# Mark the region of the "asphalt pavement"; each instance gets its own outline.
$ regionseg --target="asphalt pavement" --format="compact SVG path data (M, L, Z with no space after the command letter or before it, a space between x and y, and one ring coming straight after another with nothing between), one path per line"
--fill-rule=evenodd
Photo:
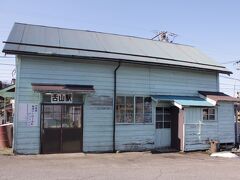
M155 180L159 179L168 180L187 180L191 179L198 180L205 180L212 179L223 180L240 179L239 166L240 168L240 158L212 158L207 154L202 152L186 153L171 153L153 154L149 152L137 152L133 153L122 153L114 154L110 153L102 154L85 154L81 153L73 154L32 155L18 155L14 156L4 155L0 155L0 179L3 180L9 179L14 180L48 180L46 179L55 180L87 180L91 179L108 180L129 180L133 179L140 180Z

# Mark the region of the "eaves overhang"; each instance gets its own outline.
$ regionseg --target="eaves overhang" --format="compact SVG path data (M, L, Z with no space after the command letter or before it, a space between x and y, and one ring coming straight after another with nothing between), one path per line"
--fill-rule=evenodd
M128 59L123 57L119 57L115 58L114 57L94 56L75 55L65 54L48 53L38 52L19 51L11 50L5 50L5 48L2 52L7 54L16 55L24 55L35 56L52 57L71 58L75 59L79 59L94 60L106 62L120 62L132 64L138 64L147 65L160 66L171 67L185 69L201 70L208 71L212 72L212 71L220 73L229 75L233 73L232 72L225 68L220 66L211 66L204 64L197 64L196 62L196 67L191 63L189 63L183 62L183 64L177 63L169 63L163 61L167 61L169 62L170 61L175 62L178 60L173 60L161 58L158 59L164 62L144 61L139 60L132 58L134 59Z

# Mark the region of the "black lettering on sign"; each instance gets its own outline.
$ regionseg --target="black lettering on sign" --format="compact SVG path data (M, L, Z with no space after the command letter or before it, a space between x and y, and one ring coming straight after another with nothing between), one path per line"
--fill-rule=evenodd
M63 94L59 94L58 96L59 98L60 103L61 102L65 101L65 95Z
M52 94L51 97L51 102L54 103L72 103L72 94Z
M66 94L66 101L70 102L69 101L71 102L72 100L72 95L70 94Z
M52 98L51 98L54 103L54 101L57 102L58 100L58 95L56 94L52 94Z

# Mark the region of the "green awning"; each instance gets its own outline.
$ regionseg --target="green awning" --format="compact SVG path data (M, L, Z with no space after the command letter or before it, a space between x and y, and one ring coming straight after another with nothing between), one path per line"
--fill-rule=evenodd
M11 85L5 88L0 90L0 97L7 98L5 97L14 98L15 90L15 84L13 85Z
M215 106L204 99L197 96L180 96L162 95L151 95L152 99L159 102L160 101L169 101L173 103L176 106L180 108L185 107L189 107L193 106L198 107L211 107Z

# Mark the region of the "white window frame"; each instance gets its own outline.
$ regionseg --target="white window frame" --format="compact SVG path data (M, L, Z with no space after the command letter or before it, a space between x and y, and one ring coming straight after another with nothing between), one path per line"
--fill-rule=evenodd
M125 110L124 121L126 118L127 112L126 114L127 110L126 109L127 97L133 97L133 123L131 123L123 122L126 124L133 124L135 121L135 108L134 110L135 106L135 100L134 96L129 95L125 95L127 96L124 96L125 102L125 108L124 112ZM120 122L119 124L121 124Z
M150 103L152 103L151 108L151 112L152 116L151 114L152 118L151 116L151 122L146 122L140 123L142 122L136 122L136 97L142 97L143 99L143 117L144 115L144 100L146 97L150 97L151 99L151 96L143 95L118 95L115 97L124 97L125 99L125 104L126 102L126 97L133 97L134 99L134 108L133 106L134 110L133 112L134 114L134 119L132 123L122 122L124 123L119 122L118 123L116 119L115 123L118 125L149 125L154 124L153 119L153 101ZM124 118L126 114L126 105L125 107L125 113ZM114 108L116 108L115 106Z
M202 121L206 122L210 122L217 121L217 108L213 107L205 107L207 108L202 108L201 111L201 117ZM209 112L209 109L214 109L214 114L208 114L207 115L208 119L204 119L204 114L203 113L204 109L208 109ZM209 117L210 115L214 115L214 121L213 119L209 119Z
M142 105L143 112L142 116L143 114L143 119L144 117L144 100L145 96L134 96L134 124L148 124L146 123L136 122L136 112L135 114L136 108L136 97L141 97L143 101L143 107Z
M167 108L171 108L168 106L160 106L156 108L162 108L163 111L162 111L161 115L163 119L161 120L163 121L157 121L157 117L156 119L155 122L156 120L155 125L155 129L171 129L172 123L172 121L171 120L167 121L165 120L165 116L166 114L171 116L171 113L170 112L168 113L165 112L166 107ZM162 124L162 128L156 128L156 124L159 122L163 123ZM170 123L170 127L169 128L165 128L165 122L169 122ZM157 112L156 110L156 114L157 116Z

